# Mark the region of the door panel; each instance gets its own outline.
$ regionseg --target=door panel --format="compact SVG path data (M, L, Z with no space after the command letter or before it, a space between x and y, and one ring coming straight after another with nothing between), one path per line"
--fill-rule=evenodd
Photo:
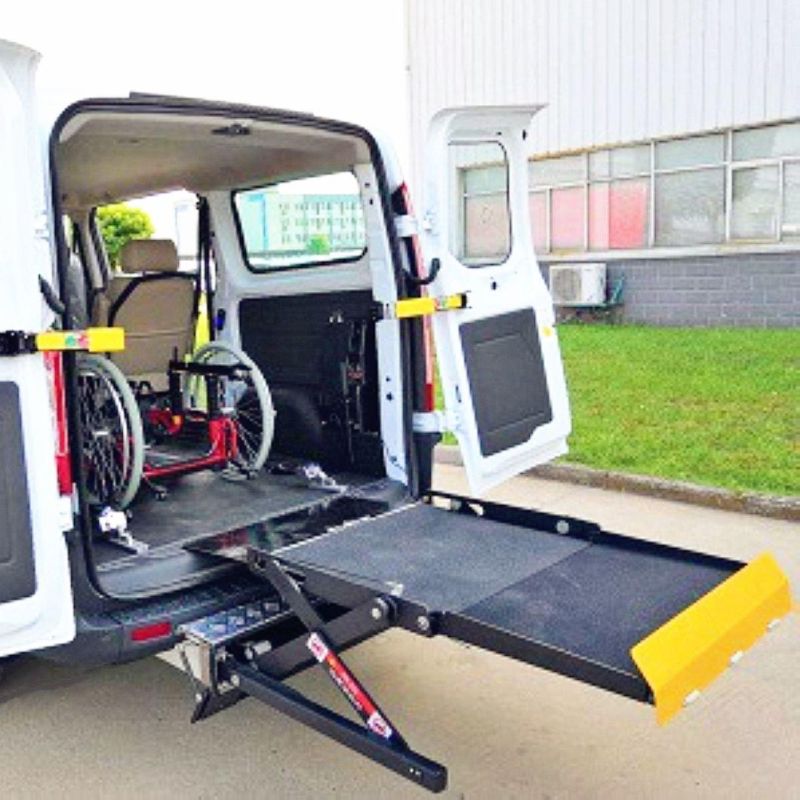
M67 642L74 636L75 628L68 557L60 513L61 505L56 475L55 456L56 447L46 370L42 353L0 357L0 657ZM0 183L0 331L39 332L52 323L40 298L38 282L40 274L53 282L45 186L41 159L40 136L34 113L34 76L37 54L25 48L0 40Z
M460 333L470 391L473 396L481 454L489 456L527 442L538 427L553 420L546 375L537 333L536 313L532 310L524 309L497 316L464 323L460 328Z
M530 218L527 129L537 106L464 108L440 112L432 121L428 142L423 241L427 258L439 260L440 268L429 290L433 296L466 295L466 307L434 315L433 328L449 428L456 434L472 490L478 493L524 470L566 452L566 437L570 430L569 405L554 320L552 302L535 257Z

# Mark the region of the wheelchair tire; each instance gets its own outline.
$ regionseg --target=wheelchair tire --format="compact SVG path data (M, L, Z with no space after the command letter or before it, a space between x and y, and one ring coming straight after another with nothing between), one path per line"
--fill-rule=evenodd
M91 504L124 509L132 502L139 488L144 466L144 438L140 413L132 391L123 373L109 360L101 356L82 354L77 361L79 414L81 425L82 457L86 486Z
M269 454L274 434L274 424L275 412L271 395L266 380L261 371L252 359L239 349L222 342L211 342L202 346L194 354L191 360L203 364L218 364L227 365L240 363L249 369L249 380L237 389L236 396L232 400L239 426L240 439L244 444L239 462L239 466L250 472L256 472L262 468ZM202 391L199 386L200 382L195 379L187 382L187 404L191 406Z

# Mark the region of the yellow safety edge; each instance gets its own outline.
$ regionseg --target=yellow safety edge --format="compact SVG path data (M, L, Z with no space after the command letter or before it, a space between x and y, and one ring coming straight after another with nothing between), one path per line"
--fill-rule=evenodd
M123 328L115 327L97 327L84 330L68 331L49 331L37 334L35 338L37 350L41 352L62 351L85 351L96 353L118 352L125 350L125 333Z
M770 624L787 614L792 608L789 581L771 554L763 553L630 649L632 657L653 692L658 723L664 724L693 699L734 661L742 651L750 647L767 631Z
M466 295L462 293L441 297L426 296L418 298L410 298L397 301L392 308L392 316L398 319L417 317L430 315L440 311L456 310L466 307Z

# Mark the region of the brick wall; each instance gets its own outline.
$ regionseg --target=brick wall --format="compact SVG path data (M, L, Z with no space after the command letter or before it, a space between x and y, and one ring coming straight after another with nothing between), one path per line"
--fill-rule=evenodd
M788 327L800 326L800 253L736 255L666 259L607 261L609 281L612 285L622 274L625 278L622 317L623 321L676 326L723 326ZM543 264L545 276L548 268Z

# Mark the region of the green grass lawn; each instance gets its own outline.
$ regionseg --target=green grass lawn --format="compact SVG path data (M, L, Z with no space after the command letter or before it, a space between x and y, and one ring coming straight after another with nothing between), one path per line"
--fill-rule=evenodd
M559 332L572 405L573 429L567 461L599 468L678 479L735 490L800 495L800 330L708 329L684 329L599 325L562 325Z

